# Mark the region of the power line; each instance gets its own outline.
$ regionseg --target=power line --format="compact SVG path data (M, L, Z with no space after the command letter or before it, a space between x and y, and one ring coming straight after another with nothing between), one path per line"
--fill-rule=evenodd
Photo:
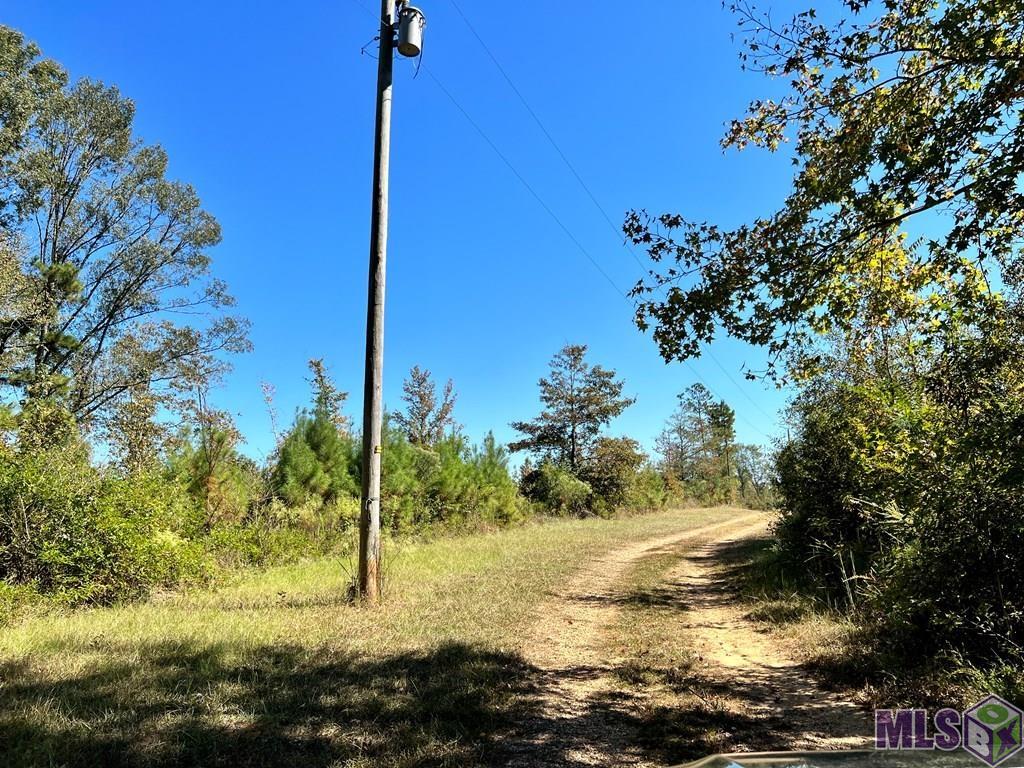
M511 89L516 95L568 169L612 230L620 244L623 244L646 276L650 269L642 262L635 252L622 237L621 229L615 225L610 216L586 183L573 164L549 131L537 113L531 106L521 91L517 86L456 1L450 0L450 2Z
M627 294L621 290L599 263L582 244L515 166L454 96L434 74L429 67L424 66L423 70L461 113L464 117L516 177L524 187L557 224L587 259L612 287L619 296L629 301Z
M537 202L548 214L619 296L635 307L627 293L621 290L615 282L529 182L452 93L425 64L423 70L452 103L490 148L502 161ZM529 105L457 5L455 0L450 1L485 49L549 140L610 225L615 228L609 217L538 117ZM706 352L729 379L767 418L771 416L739 386L720 362L711 354L710 349ZM699 373L690 361L686 359L684 363L694 377L716 397L723 400ZM767 434L742 414L736 413L738 417L762 437L769 438ZM374 19L379 21L379 17L371 11L359 0L351 0ZM629 249L631 253L638 262L635 252Z
M430 68L424 66L424 70L428 75L490 147L563 230L593 265L606 279L618 295L628 302L630 301L627 295L619 289L615 283L600 265L590 254L505 155L462 105L434 74ZM709 390L715 397L722 399L708 383L699 374L688 359L685 363L695 378ZM765 438L770 437L742 414L737 414L748 426Z
M483 38L477 31L469 18L456 0L449 1L479 44L538 127L605 221L621 244L625 245L628 251L645 275L649 273L649 268L642 262L628 242L621 239L621 230L615 225L607 211L597 198L539 116ZM708 347L707 355L721 370L736 389L767 417L771 418L761 405L741 387Z
M560 218L474 119L449 90L437 77L429 67L423 66L423 69L427 74L495 153L548 214L558 225L580 251L611 286L619 296L629 301L628 294L621 289ZM379 22L380 18L359 0L351 1Z
M360 8L365 12L372 17L379 23L383 21L383 18L373 11L368 7L360 0L352 0L353 3Z
M769 418L773 417L735 380L724 365L720 362L718 358L713 355L709 346L706 351L709 357L716 365L733 385L739 391L764 415Z

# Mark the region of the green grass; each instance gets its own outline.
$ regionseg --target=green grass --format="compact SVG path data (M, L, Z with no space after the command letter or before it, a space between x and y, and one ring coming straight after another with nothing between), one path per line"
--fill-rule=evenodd
M522 660L518 650L535 611L551 589L589 558L614 545L720 520L736 513L728 510L685 510L627 519L549 522L507 531L392 547L387 560L386 604L373 610L345 603L351 568L341 561L321 560L252 573L221 589L163 596L148 603L32 616L6 629L0 634L0 766L285 766L340 766L485 765L499 761L502 739L516 721L539 717L535 673Z

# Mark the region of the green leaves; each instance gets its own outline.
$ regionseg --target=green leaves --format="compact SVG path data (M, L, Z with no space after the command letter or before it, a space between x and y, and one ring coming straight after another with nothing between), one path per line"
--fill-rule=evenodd
M234 303L221 282L211 277L208 249L220 242L220 228L189 185L166 178L168 157L160 147L143 145L133 134L134 105L114 87L83 79L71 85L57 65L37 60L38 51L10 29L0 29L0 167L3 195L0 199L0 248L13 254L17 268L9 278L19 289L0 298L0 384L11 389L14 397L60 398L83 426L101 424L133 392L147 388L166 405L173 404L175 391L208 384L226 369L223 354L248 350L247 323L224 312Z
M549 459L575 473L581 469L602 429L635 401L631 398L621 397L625 382L615 379L615 372L587 363L585 357L587 349L586 345L567 345L551 360L549 376L539 381L540 398L545 410L531 422L514 422L511 426L527 436L523 439L509 445L511 451L529 451Z
M890 248L905 227L928 235L904 246L910 262L920 268L901 293L947 292L966 313L986 311L991 290L951 290L954 285L973 285L976 271L1000 272L1004 284L1015 290L1021 278L1020 252L1024 223L1024 196L1019 192L1024 166L1023 92L1018 85L1024 66L1024 5L1018 0L997 0L979 5L971 0L947 0L938 4L895 0L889 3L848 2L849 15L831 24L819 23L812 9L779 26L745 2L732 3L748 42L743 65L767 74L789 76L790 90L783 98L753 101L746 116L732 123L723 144L741 149L751 144L774 150L791 139L797 168L791 193L776 212L730 231L672 214L653 217L642 211L630 213L623 229L634 243L645 246L663 270L632 292L640 301L636 324L643 330L651 329L665 359L692 358L721 331L768 349L771 355L770 376L785 351L803 346L828 326L845 329L877 269L872 262L878 250ZM907 302L901 297L896 310L907 312Z

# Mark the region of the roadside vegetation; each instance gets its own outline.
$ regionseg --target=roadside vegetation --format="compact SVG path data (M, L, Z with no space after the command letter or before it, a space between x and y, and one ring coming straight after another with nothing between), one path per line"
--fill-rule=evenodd
M631 212L623 230L651 259L650 278L635 288L638 327L652 335L665 361L687 361L723 334L767 350L767 367L746 374L793 390L784 439L772 448L738 443L733 408L699 383L680 392L651 456L613 425L634 402L628 382L578 343L556 350L539 385L537 414L502 414L518 435L509 445L463 432L455 383L413 366L385 423L381 506L387 546L384 606L372 611L351 603L349 558L359 511L361 439L346 411L347 393L323 358L309 361L309 404L282 422L269 381L262 384L276 445L264 462L251 459L231 415L213 404L233 356L249 351L248 326L212 265L221 230L190 185L167 177L168 157L133 133L134 105L115 87L69 75L13 29L0 26L0 621L0 738L13 766L90 760L98 764L207 765L311 760L355 765L474 764L493 757L512 723L544 717L515 639L550 588L586 559L622 541L715 519L729 504L777 512L770 538L730 554L730 579L750 607L801 659L876 706L968 703L989 690L1024 705L1024 252L1024 8L1019 0L845 1L824 20L810 9L781 24L743 0L731 3L747 42L742 64L773 79L772 93L731 124L722 145L788 153L795 167L791 192L776 209L734 229L670 213ZM724 745L712 726L729 709L712 686L703 686L692 649L674 630L679 595L662 590L679 552L652 554L629 573L631 596L616 625L620 683L650 693L650 710L636 721L642 737L688 757ZM718 513L678 509L723 504Z
M631 213L625 230L662 268L637 291L640 327L651 329L665 359L689 359L722 332L769 350L768 370L750 372L796 388L786 437L775 459L776 493L781 512L769 553L757 560L772 601L761 613L806 623L832 616L827 668L874 690L875 703L941 701L988 690L1024 701L1024 507L1022 282L1024 143L1020 75L1024 60L1024 15L1019 2L848 2L820 17L811 9L782 24L748 2L731 3L746 37L743 66L785 82L730 125L723 147L760 147L790 155L796 168L791 192L779 208L734 229L673 214Z
M216 390L234 355L249 351L248 325L214 271L211 254L220 239L220 228L190 185L166 177L168 159L161 147L141 142L133 132L134 104L115 87L87 79L72 82L64 70L11 28L0 27L0 418L0 625L41 607L110 605L170 590L199 588L231 579L238 569L286 564L317 557L344 557L352 546L359 507L361 440L345 410L347 395L321 358L309 361L309 405L284 421L276 411L273 383L261 384L277 445L264 462L252 461L230 413L215 406ZM655 461L631 438L608 435L610 422L632 403L614 371L589 362L583 345L568 345L553 358L550 376L540 380L541 414L514 425L526 438L506 448L489 435L474 443L457 422L457 394L452 380L439 387L428 369L414 366L404 384L401 403L388 414L383 445L382 517L386 535L396 540L496 529L550 516L612 516L661 510L674 503L768 502L761 466L738 459L757 450L735 445L731 408L717 403L715 439L682 459ZM695 414L678 441L692 447L710 423L707 413ZM520 470L510 465L510 449L529 454Z

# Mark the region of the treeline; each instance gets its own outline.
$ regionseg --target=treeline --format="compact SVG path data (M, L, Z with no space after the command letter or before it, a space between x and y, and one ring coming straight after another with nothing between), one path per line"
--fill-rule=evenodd
M1024 582L1024 381L1020 364L1024 344L1019 322L1000 307L991 319L980 319L974 328L951 328L923 345L919 326L909 321L897 327L879 322L845 334L843 342L821 356L790 411L792 434L777 456L781 515L778 526L779 551L787 570L865 623L882 662L917 670L925 660L948 657L954 669L966 661L983 669L980 687L1021 695L1024 627L1020 603ZM941 665L928 674L946 675Z
M528 461L521 467L520 486L525 496L554 512L577 514L585 511L602 514L624 508L635 510L659 509L669 503L736 504L765 508L773 503L770 459L761 447L736 443L734 410L724 401L716 401L705 386L697 383L678 396L679 404L657 441L659 459L652 462L633 438L604 436L601 429L636 401L622 395L625 383L615 378L615 372L586 362L587 346L567 345L550 362L550 374L538 382L544 411L531 422L515 422L512 426L525 436L509 446L514 451L529 451L538 464Z
M153 587L206 582L225 568L273 563L311 555L348 551L358 522L361 461L360 440L342 409L347 395L336 386L321 359L310 361L310 404L298 412L267 461L258 465L239 451L240 435L227 413L210 408L203 397L196 396L190 416L173 431L145 408L120 413L121 433L105 432L107 461L96 461L95 447L66 408L52 398L26 400L11 411L0 441L0 493L5 533L0 545L0 570L8 603L44 592L70 604L105 602L144 594ZM731 409L698 385L685 392L661 439L665 459L654 464L632 439L602 434L608 423L634 401L621 395L624 384L613 372L586 362L584 346L568 346L552 359L551 374L539 383L544 410L534 421L513 424L525 437L510 447L530 454L514 480L507 451L489 433L479 445L469 443L455 420L455 390L450 380L439 394L429 371L414 367L403 386L403 408L387 414L383 444L382 520L385 531L394 536L506 526L541 515L609 515L657 510L675 502L767 504L764 470L757 449L735 444ZM264 387L273 423L277 422L271 387Z

